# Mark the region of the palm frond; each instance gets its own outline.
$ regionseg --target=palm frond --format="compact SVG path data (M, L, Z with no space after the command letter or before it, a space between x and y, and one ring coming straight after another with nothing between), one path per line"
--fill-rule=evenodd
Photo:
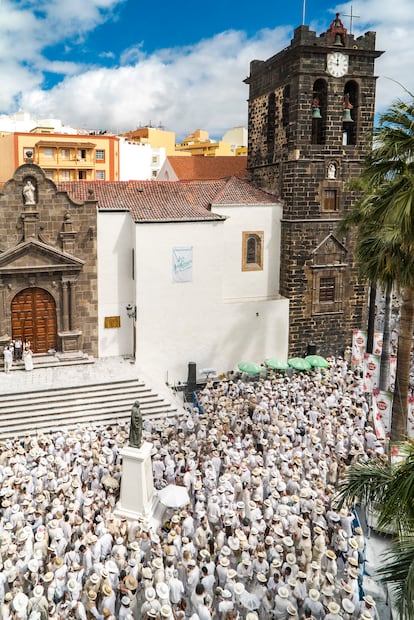
M377 574L381 581L392 587L393 592L393 596L401 618L409 620L414 618L414 537L403 537L398 542L394 542L388 550L382 554L381 558L385 563L377 570Z

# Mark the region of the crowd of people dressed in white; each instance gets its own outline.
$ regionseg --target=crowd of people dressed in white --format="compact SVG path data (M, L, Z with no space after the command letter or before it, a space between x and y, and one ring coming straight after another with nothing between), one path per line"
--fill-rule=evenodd
M349 464L374 456L385 459L383 446L370 425L370 411L358 377L342 359L332 361L330 369L290 376L276 375L251 381L237 378L208 383L198 396L198 405L182 419L144 423L144 439L153 444L153 472L156 487L168 483L186 486L191 502L180 509L169 510L156 532L148 523L114 516L123 468L119 451L128 441L128 424L119 423L103 428L91 425L73 430L6 441L0 446L1 522L0 620L80 619L136 620L140 619L245 620L369 620L378 618L375 602L361 587L364 568L364 536L349 506L336 511L333 501L337 479Z

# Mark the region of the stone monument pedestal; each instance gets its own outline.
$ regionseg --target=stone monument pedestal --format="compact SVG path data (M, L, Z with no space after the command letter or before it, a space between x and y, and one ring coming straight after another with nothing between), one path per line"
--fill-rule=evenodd
M153 480L151 456L152 444L145 442L139 448L128 446L124 447L120 452L123 460L122 465L122 473L120 495L120 499L115 509L115 514L119 516L125 516L129 520L140 520L145 522L152 527L158 526L156 512L158 501L157 495L153 484Z

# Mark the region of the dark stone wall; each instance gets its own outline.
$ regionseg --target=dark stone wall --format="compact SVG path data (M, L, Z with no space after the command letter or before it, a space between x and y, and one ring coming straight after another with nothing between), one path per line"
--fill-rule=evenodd
M38 287L47 290L55 300L56 305L58 332L82 332L78 342L84 352L94 355L98 354L97 246L97 204L93 197L84 203L74 203L65 192L57 191L55 184L45 177L43 170L36 165L29 163L19 167L11 180L6 183L0 196L0 335L4 341L12 332L10 307L15 294L29 287ZM35 205L26 205L22 191L27 178L32 179L36 187ZM70 298L65 305L64 289L66 281L70 281Z

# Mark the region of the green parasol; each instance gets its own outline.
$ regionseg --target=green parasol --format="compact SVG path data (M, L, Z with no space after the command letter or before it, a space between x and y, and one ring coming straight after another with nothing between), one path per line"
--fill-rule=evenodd
M238 369L242 372L244 372L248 374L256 374L260 373L262 369L259 365L254 362L250 361L243 361L238 364Z
M310 355L305 358L313 367L322 368L326 368L329 366L329 362L324 358L322 356L316 355Z
M288 361L288 365L293 368L300 371L310 370L312 367L310 362L303 358L290 358Z
M277 358L267 358L264 362L265 365L270 368L276 370L285 370L289 367L288 363L284 361Z

